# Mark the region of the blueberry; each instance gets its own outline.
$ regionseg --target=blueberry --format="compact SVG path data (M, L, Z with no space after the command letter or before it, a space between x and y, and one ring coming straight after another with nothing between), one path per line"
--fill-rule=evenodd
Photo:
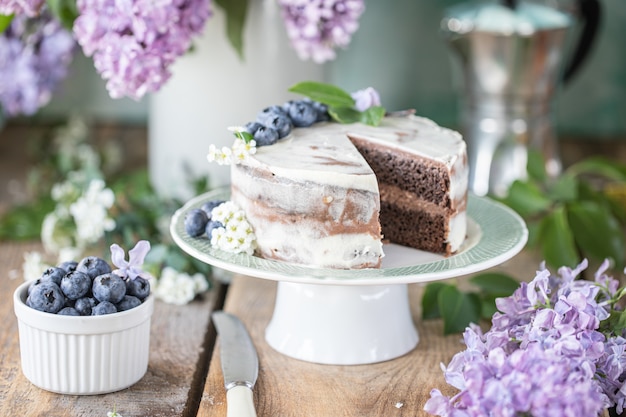
M246 124L245 127L246 132L247 132L254 136L254 135L259 128L263 126L264 125L258 122L250 122Z
M82 259L78 264L76 268L77 271L85 273L91 278L93 279L98 276L112 272L110 265L103 259L95 256L89 256Z
M279 138L278 132L270 127L262 126L256 131L254 135L254 139L256 142L257 147L262 146L266 146L274 144Z
M216 229L225 226L221 223L222 222L210 220L212 221L209 221L206 227L206 235L210 241L211 237L212 239L212 231Z
M289 134L293 128L293 124L290 118L285 114L280 114L276 113L276 114L268 118L263 126L270 127L278 132L278 139L283 138Z
M44 271L41 277L40 276L41 281L51 281L60 286L62 279L66 273L66 270L56 267L52 267Z
M204 210L195 208L191 210L186 213L184 221L185 230L189 236L194 237L200 236L204 232L208 219L207 213Z
M140 299L134 296L128 295L126 295L120 302L116 304L116 307L117 311L124 311L129 310L138 306L142 303Z
M98 304L92 309L92 315L101 315L112 314L117 312L117 310L116 306L112 303L108 301L103 301Z
M75 270L78 264L78 262L74 261L66 261L61 263L56 267L63 269L67 273L71 272Z
M97 277L93 280L92 291L94 297L101 302L107 301L114 304L120 302L126 294L126 285L124 280L120 277L112 273L104 274Z
M88 316L92 314L92 310L98 302L92 297L82 297L75 301L74 307L80 315L84 316Z
M71 300L76 300L87 295L92 285L92 279L85 273L78 271L74 271L65 275L62 280L60 287L66 297Z
M27 305L37 310L50 313L56 313L62 309L65 305L65 298L61 290L58 285L51 281L44 281L32 287L31 291L26 301Z
M277 115L287 116L287 112L280 106L275 105L267 107L257 114L257 118L256 121L263 125L268 125L268 121Z
M285 114L289 115L289 111L292 105L293 105L298 101L294 100L290 100L286 102L281 106L281 107Z
M292 103L289 107L289 115L295 127L307 127L311 125L316 122L317 118L317 112L313 106L312 102L306 101L299 101Z
M226 201L223 200L210 200L212 201L205 202L201 207L201 209L207 213L207 216L210 221L211 216L211 213L214 208L220 205Z
M150 282L142 277L135 277L134 279L130 279L126 281L126 293L131 296L137 297L141 300L145 299L150 293Z
M328 112L328 106L322 103L316 101L312 101L311 103L317 114L316 122L321 122L330 121L331 118Z
M64 308L60 310L57 314L59 315L74 316L80 316L79 312L74 308L72 307L64 307Z
M27 295L30 295L31 292L33 287L40 284L42 281L40 277L32 282L31 283L28 288Z

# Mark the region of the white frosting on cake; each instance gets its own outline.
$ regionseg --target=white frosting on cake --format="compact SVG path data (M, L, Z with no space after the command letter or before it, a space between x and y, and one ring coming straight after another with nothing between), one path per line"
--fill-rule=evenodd
M319 123L314 128L302 129L294 129L290 135L270 146L259 147L256 153L245 163L252 167L264 167L270 170L276 175L296 181L306 181L311 180L329 185L377 191L376 178L364 159L350 141L344 129L337 128L344 125L336 123ZM328 169L332 163L333 170Z

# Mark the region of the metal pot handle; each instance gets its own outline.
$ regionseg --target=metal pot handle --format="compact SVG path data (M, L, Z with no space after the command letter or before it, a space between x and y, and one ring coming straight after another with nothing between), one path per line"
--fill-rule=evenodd
M601 8L599 0L578 0L578 6L583 24L583 28L578 43L569 63L565 68L563 75L563 82L566 83L570 81L572 77L579 69L590 51L597 33L600 24Z

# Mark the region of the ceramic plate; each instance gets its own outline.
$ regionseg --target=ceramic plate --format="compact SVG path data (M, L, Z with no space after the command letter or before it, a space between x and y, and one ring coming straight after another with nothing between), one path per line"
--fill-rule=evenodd
M229 196L229 189L218 189L193 198L177 211L172 218L170 230L174 240L181 249L197 259L209 264L232 272L265 279L315 284L350 285L378 285L426 282L470 274L501 264L521 251L526 243L528 235L526 225L519 215L509 208L488 198L470 195L468 201L468 237L457 254L447 257L393 244L388 244L383 246L384 254L382 269L344 270L310 267L241 254L232 254L212 247L207 238L195 238L188 236L184 228L185 213L194 208L198 208L205 202L216 199L228 200Z

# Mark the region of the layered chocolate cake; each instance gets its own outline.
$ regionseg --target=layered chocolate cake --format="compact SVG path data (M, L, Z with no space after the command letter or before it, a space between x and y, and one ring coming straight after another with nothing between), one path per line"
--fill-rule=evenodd
M357 134L350 134L351 140L375 173L378 182L381 204L380 220L383 236L391 242L427 251L449 255L457 251L465 238L466 230L467 179L468 173L465 144L458 133L438 126L430 120L413 116L399 118L386 118L380 126L383 130L390 129L392 133L385 132Z
M413 116L385 117L377 127L357 123L343 124L328 122L318 123L306 128L294 128L288 135L270 146L259 147L256 152L237 164L231 164L231 198L244 212L255 233L257 254L263 257L319 267L338 268L375 268L380 266L382 255L382 240L448 255L458 250L466 235L467 163L465 144L458 133L441 127L429 120Z

